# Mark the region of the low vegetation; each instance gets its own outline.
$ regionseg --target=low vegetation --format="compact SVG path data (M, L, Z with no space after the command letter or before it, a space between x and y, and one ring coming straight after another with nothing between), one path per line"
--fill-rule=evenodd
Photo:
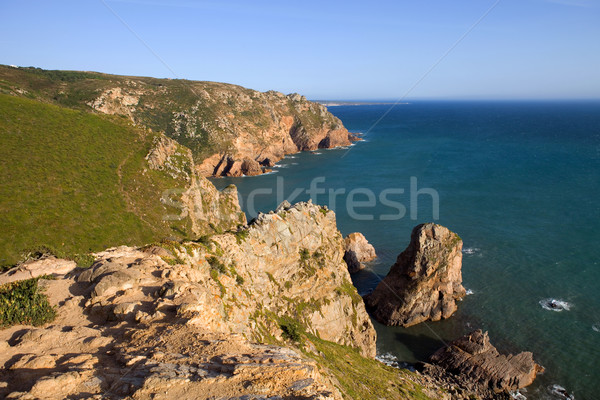
M0 328L5 328L13 325L24 324L39 326L51 321L56 317L56 311L49 303L47 297L38 285L39 280L46 277L40 277L32 279L10 283L0 286Z
M337 379L340 391L349 399L401 399L424 400L430 399L416 383L406 377L410 372L405 370L401 370L387 366L378 361L362 357L356 349L320 339L312 335L307 335L308 340L315 346L318 354L310 352L304 347L304 353L315 360L320 366L330 373Z
M181 238L190 234L189 220L163 222L163 217L174 211L161 203L162 192L167 188L180 187L186 184L159 171L143 172L147 165L144 158L151 146L153 136L144 130L132 127L124 118L103 116L64 108L24 98L0 94L0 107L2 114L0 121L0 213L3 217L3 231L0 237L0 266L7 267L23 260L31 250L43 246L55 255L89 262L89 252L102 250L113 245L141 245L166 237Z

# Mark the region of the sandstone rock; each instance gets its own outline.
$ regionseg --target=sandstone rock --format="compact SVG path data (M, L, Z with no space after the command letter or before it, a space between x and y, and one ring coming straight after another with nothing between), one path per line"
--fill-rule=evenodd
M388 325L410 326L428 320L436 321L450 316L457 310L456 302L466 294L462 284L461 266L462 262L462 241L458 235L439 225L430 223L417 226L413 229L409 246L399 256L387 275L371 294L364 297L376 320Z
M48 257L43 259L28 261L0 275L0 285L12 282L29 279L45 275L50 275L55 276L64 275L70 272L76 268L76 263L70 260L60 259L53 257Z
M356 272L365 267L363 263L371 261L377 257L374 248L360 232L356 232L348 235L344 240L345 247L344 260L348 266L349 272Z
M250 159L246 159L242 162L241 169L244 175L249 176L259 175L262 174L262 169L260 165L257 161Z
M488 333L477 330L452 342L446 347L440 349L430 357L430 362L444 370L440 375L450 374L454 375L463 386L481 393L483 397L489 397L485 394L490 391L494 393L509 392L528 386L533 382L537 374L543 372L543 368L534 362L532 352L523 352L516 355L504 355L499 353L489 340ZM425 370L435 374L440 374L440 370L426 365Z

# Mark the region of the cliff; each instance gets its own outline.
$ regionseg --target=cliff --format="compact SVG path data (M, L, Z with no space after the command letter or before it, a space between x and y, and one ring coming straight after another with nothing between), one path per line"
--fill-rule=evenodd
M197 241L157 243L140 248L119 247L96 253L94 265L87 269L76 269L64 275L63 260L50 260L40 264L46 271L58 271L57 279L39 281L55 308L57 316L53 323L35 327L19 325L0 331L0 396L16 399L41 398L63 398L82 395L109 398L238 398L260 396L300 399L385 398L448 398L419 375L385 366L372 358L375 354L375 333L360 297L351 283L343 256L343 238L337 229L334 212L310 203L292 205L284 204L274 212L261 215L249 225L235 232L206 236Z
M0 93L35 99L85 111L126 117L136 125L146 127L157 133L163 133L191 150L199 172L202 176L256 175L288 154L300 151L349 145L352 138L339 119L328 112L325 106L309 101L303 96L296 94L285 95L276 91L260 92L234 85L222 83L120 76L88 72L42 70L37 68L17 68L0 66Z

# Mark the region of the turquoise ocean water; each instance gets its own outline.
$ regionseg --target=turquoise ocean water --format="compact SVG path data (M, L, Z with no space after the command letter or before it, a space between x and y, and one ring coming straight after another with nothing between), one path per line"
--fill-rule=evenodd
M530 399L560 399L548 389L554 385L563 386L578 399L599 399L600 392L600 102L417 102L398 105L370 131L371 126L389 109L389 105L338 106L329 108L351 132L364 132L364 140L348 149L323 150L293 155L280 162L274 173L256 177L215 179L215 184L221 188L230 183L237 185L246 213L273 210L282 198L301 192L293 201L308 200L311 181L318 190L313 193L312 200L336 210L339 229L345 234L361 231L375 247L379 257L368 269L353 275L353 280L362 295L369 292L388 271L397 256L408 244L412 228L419 223L435 221L458 233L464 240L463 273L464 286L473 292L460 303L458 312L448 320L418 325L410 328L386 327L375 323L378 334L378 351L408 362L423 360L446 340L450 340L477 328L488 330L493 343L503 352L533 351L535 359L547 369L524 394ZM545 309L539 303L545 299L561 300L569 308L559 312ZM436 212L431 189L439 196L439 216ZM356 208L348 209L347 202L350 197ZM379 196L387 189L385 202ZM368 192L373 193L370 205Z

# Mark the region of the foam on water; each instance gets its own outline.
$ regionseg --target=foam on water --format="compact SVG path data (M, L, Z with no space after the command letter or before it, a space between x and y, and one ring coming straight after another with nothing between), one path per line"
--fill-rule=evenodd
M465 247L467 248L463 248L462 252L467 255L472 255L477 253L481 250L477 248L473 248Z
M548 299L543 299L539 301L539 304L546 310L559 312L564 310L569 311L571 306L567 301L550 298L546 298Z
M600 332L600 323L595 323L597 324L592 325L592 329L596 332Z
M548 388L549 392L553 395L553 398L563 400L575 400L575 399L574 395L568 393L566 389L558 384L554 384Z

